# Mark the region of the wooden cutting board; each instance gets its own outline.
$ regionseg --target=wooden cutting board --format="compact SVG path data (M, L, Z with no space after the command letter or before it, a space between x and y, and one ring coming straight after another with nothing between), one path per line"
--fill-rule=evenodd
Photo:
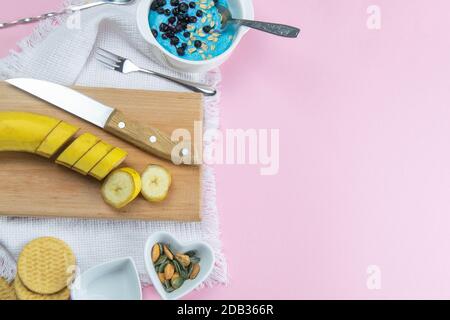
M90 177L86 177L54 163L54 159L50 160L32 154L5 152L0 154L0 215L50 217L71 217L101 219L125 219L195 221L201 220L201 168L193 166L177 166L148 154L94 126L13 87L5 83L0 83L0 111L20 111L38 113L58 118L82 128L77 135L87 132L93 133L112 145L122 148L129 153L127 160L122 166L134 167L140 173L150 164L161 164L172 172L173 182L169 196L164 202L156 204L150 203L140 197L119 212L105 204L100 193L101 182ZM77 90L105 104L123 111L131 118L150 124L168 133L178 128L187 128L194 137L194 121L203 121L202 96L198 94L115 89L77 87Z

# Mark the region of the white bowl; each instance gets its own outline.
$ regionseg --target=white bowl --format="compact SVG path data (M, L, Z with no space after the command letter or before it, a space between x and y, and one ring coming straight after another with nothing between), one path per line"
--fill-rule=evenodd
M137 24L140 32L145 40L150 44L153 51L158 58L163 62L165 62L174 68L180 71L197 73L211 70L219 66L226 61L236 48L243 37L249 30L247 27L240 27L235 39L230 48L220 55L209 60L199 61L192 61L184 59L173 54L164 49L158 42L153 35L148 21L148 17L151 3L155 0L141 0L137 10ZM233 17L254 20L254 9L252 0L228 0L231 13L232 13Z
M93 267L76 278L74 283L71 288L71 296L73 300L142 300L142 290L138 273L135 263L132 258L122 258Z
M182 244L170 234L165 232L158 232L151 235L146 242L144 256L146 269L154 286L155 289L163 300L176 300L188 294L198 287L201 283L205 281L212 272L215 262L214 254L212 248L207 244L203 242L193 242ZM200 263L200 272L195 280L186 280L183 285L178 289L170 293L166 292L161 283L155 270L151 257L152 247L157 243L163 243L169 245L171 249L174 253L181 252L185 252L193 250L197 251L198 256L201 260Z

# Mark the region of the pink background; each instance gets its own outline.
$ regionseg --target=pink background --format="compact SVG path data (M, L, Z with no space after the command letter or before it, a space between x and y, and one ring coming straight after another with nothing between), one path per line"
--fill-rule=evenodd
M261 298L266 299L298 298L450 298L450 23L448 17L450 6L447 0L319 0L256 0L255 5L257 18L288 23L302 27L302 37L296 40L287 40L251 31L232 58L223 67L221 128L279 128L281 137L280 173L271 177L260 176L258 166L218 166L218 192L223 243L228 259L231 278L229 286L203 290L188 296L193 299ZM0 21L44 12L57 7L61 0L18 1L2 3ZM0 56L6 55L16 41L31 32L30 26L0 31ZM382 11L382 28L378 31L368 30L366 8L372 4L379 5ZM373 263L381 268L382 290L368 290L366 268ZM151 289L146 289L146 298L157 298Z

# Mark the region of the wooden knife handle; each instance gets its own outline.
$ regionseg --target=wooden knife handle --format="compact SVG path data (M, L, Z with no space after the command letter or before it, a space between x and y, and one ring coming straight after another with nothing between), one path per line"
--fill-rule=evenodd
M124 114L119 111L115 110L111 115L106 124L104 129L108 132L134 145L147 152L164 159L172 161L178 164L182 163L187 164L191 164L180 160L182 158L187 156L188 149L186 149L184 155L181 151L179 155L172 155L172 152L177 145L177 143L173 142L168 134L150 126L145 126L135 121L127 119ZM179 157L177 160L173 158Z

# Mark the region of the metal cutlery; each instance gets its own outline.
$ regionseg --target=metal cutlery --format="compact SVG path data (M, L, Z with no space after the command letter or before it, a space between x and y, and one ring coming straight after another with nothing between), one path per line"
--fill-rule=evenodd
M222 17L222 28L226 28L228 24L232 23L248 27L279 36L291 38L297 38L300 32L300 29L291 26L280 24L249 20L239 19L233 18L231 13L229 9L219 4L215 4L218 10Z
M80 5L72 5L68 7L62 11L58 12L52 12L44 14L37 16L20 19L10 22L0 23L0 29L2 29L19 25L31 23L43 20L50 18L67 14L72 14L76 12L95 7L102 5L112 4L115 5L126 5L130 4L134 2L134 0L102 0Z
M190 157L190 151L188 147L178 145L178 143L173 142L170 135L161 131L156 128L129 119L120 111L96 101L74 90L57 84L41 80L22 78L5 80L6 82L47 102L99 127L123 140L128 142L147 152L164 159L169 160L177 164L185 164L189 165L193 164L193 157Z
M140 72L152 75L171 81L191 90L197 92L204 94L206 96L212 96L216 95L217 91L216 89L209 86L176 78L157 72L142 68L138 66L129 59L123 57L109 51L101 48L97 48L96 55L96 59L110 69L126 74L134 72Z

